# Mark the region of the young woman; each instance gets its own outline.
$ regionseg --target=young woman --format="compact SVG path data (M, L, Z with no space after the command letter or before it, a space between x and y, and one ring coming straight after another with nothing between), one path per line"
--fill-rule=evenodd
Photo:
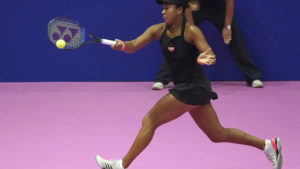
M185 22L184 12L188 2L184 0L155 0L163 6L162 14L165 22L151 26L140 36L134 40L124 42L120 40L116 39L116 44L111 46L115 50L121 50L127 53L135 52L154 40L159 40L164 55L169 65L174 81L174 87L168 91L170 92L162 97L144 117L142 122L142 126L134 142L126 155L121 160L105 160L97 155L96 160L102 169L123 169L128 167L133 161L147 146L151 141L156 129L160 126L175 119L188 112L202 131L214 142L228 142L253 146L265 152L273 164L274 169L281 169L281 150L280 139L276 138L272 140L264 140L256 137L234 128L223 128L218 119L217 115L210 102L211 99L217 99L217 94L211 90L211 85L203 73L200 65L211 65L215 63L216 59L214 54L198 27Z

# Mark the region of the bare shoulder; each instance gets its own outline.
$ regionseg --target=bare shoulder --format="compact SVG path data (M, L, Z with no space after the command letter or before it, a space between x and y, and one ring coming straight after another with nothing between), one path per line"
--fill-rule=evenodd
M210 47L206 41L206 40L201 30L196 26L192 24L188 23L186 24L185 39L185 40L191 44L197 47L200 52L202 52L206 50Z
M155 24L150 27L153 29L159 30L164 28L165 24L166 23L157 23L159 24Z
M204 36L202 32L199 27L193 24L187 23L186 24L186 29L185 33L186 35L185 37L187 41L193 44L194 42L194 40L199 39L197 40L202 39L200 40L204 39Z
M194 35L192 34L196 34L200 32L201 32L201 31L198 26L197 26L193 24L191 24L187 22L186 25L186 29L189 34Z

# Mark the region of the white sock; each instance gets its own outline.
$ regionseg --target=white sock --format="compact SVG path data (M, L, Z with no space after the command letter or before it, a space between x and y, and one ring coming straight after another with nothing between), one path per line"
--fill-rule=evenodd
M123 166L122 161L123 163L122 159L117 161L117 166L120 168L125 169Z

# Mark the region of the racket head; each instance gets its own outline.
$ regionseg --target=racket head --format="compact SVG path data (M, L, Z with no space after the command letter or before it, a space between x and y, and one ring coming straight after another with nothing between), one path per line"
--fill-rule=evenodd
M78 48L82 46L85 40L86 31L85 30L77 21L66 17L57 17L49 21L47 31L48 38L50 42L56 46L56 42L61 39L65 41L65 45L64 49L74 49Z

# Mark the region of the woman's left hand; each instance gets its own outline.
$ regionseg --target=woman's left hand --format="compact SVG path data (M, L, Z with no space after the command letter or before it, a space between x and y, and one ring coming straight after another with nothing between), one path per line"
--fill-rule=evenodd
M211 48L209 48L209 49L201 53L197 58L197 63L201 65L211 65L215 64L216 60L216 57L213 53Z

